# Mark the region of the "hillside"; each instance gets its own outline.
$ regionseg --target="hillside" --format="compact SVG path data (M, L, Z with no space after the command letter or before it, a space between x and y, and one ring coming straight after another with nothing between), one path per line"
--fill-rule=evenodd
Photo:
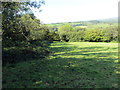
M115 23L119 22L118 21L118 17L113 17L115 18L111 18L99 20L102 22Z
M47 24L48 26L57 27L61 26L65 24L69 24L73 26L87 26L89 24L94 24L107 23L118 23L118 18L116 17L112 18L109 18L97 20L95 20L83 21L71 22L67 22L55 23Z

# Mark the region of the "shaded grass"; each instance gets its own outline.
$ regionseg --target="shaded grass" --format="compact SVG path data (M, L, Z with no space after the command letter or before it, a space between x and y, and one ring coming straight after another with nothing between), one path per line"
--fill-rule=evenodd
M3 68L3 88L52 88L56 88L54 87L61 88L118 88L118 73L119 75L118 68L118 47L117 43L97 43L79 42L55 42L51 44L50 48L53 53L48 57L40 60L41 59L31 61L16 63L18 64L9 64L4 67Z

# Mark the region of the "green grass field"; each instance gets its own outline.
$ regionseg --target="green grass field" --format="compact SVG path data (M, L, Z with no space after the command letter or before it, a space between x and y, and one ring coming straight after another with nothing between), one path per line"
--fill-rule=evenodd
M118 61L118 43L103 43L85 42L55 42L51 44L50 48L52 52L49 56L49 57L42 59L38 60L34 60L25 62L21 62L13 65L11 64L7 64L7 65L3 67L3 88L56 88L105 88L118 88L118 74L120 74L119 70Z

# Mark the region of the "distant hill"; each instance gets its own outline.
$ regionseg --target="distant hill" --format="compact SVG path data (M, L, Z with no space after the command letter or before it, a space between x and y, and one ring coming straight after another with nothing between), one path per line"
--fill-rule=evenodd
M103 22L108 23L118 23L118 18L116 17L112 18L109 18L105 19L95 20L83 21L83 22L95 24L96 23L105 23Z
M104 22L113 23L117 23L118 21L118 17L113 17L115 18L111 18L99 20L99 21Z
M73 26L86 26L88 24L92 24L105 23L118 23L118 18L116 17L112 18L110 18L97 20L93 20L83 21L69 22L53 23L47 25L51 26L55 27L55 28L65 24L69 24Z

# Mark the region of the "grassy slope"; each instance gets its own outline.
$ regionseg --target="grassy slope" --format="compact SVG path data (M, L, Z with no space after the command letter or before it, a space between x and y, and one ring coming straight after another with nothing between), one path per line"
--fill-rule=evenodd
M118 56L117 51L118 53L118 44L116 43L104 43L76 42L69 42L65 43L61 42L54 42L50 47L50 48L54 53L51 54L48 58L40 60L35 60L27 62L22 62L15 65L9 65L5 67L3 67L3 88L7 87L16 88L16 87L23 88L25 87L30 88L44 88L49 87L47 88L53 87L57 87L64 88L62 87L69 88L86 88L95 87L106 88L117 87L118 78L117 75L118 73L116 69L117 69Z

